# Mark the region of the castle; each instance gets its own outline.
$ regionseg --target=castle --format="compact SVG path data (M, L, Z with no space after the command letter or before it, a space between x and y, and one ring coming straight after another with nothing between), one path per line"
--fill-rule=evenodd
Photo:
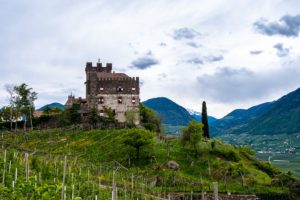
M107 117L107 109L111 109L114 115L116 120L121 123L126 122L126 113L129 111L133 111L134 122L136 125L139 124L139 113L138 115L140 99L139 96L140 91L139 84L139 77L130 77L123 73L115 73L112 69L112 64L108 63L104 67L99 61L94 67L91 62L87 62L85 67L86 77L86 98L76 98L72 95L69 96L65 106L67 108L71 107L74 104L80 104L80 112L84 117L91 109L96 108L99 116Z

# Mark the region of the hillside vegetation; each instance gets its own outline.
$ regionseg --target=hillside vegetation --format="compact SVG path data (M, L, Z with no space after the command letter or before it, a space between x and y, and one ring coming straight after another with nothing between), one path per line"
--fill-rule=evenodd
M240 134L244 133L249 134L264 134L268 135L283 134L289 134L300 133L300 87L298 89L288 94L273 102L265 103L252 107L246 110L241 109L235 110L227 115L223 118L216 121L211 124L211 129L214 135L233 134Z
M168 194L183 194L190 196L192 191L195 196L200 195L201 182L205 191L212 192L213 182L218 180L220 192L225 193L229 192L233 194L256 194L266 199L273 197L279 199L295 199L299 190L299 182L289 175L281 172L267 163L256 159L251 149L244 147L236 147L214 140L201 142L197 157L190 151L182 148L177 139L167 138L158 138L154 137L152 142L140 149L139 160L136 156L136 149L124 143L124 135L128 134L128 130L94 130L90 131L70 130L60 130L56 129L13 134L3 134L0 162L0 166L6 166L1 170L6 172L5 187L0 190L3 199L25 199L29 197L33 199L60 199L61 193L61 187L64 168L64 155L67 155L66 179L65 183L67 199L71 199L72 195L78 199L94 199L97 194L97 199L109 199L111 195L111 186L114 178L117 187L119 199L154 199L167 198ZM28 152L30 173L28 182L25 177L25 167L24 152ZM168 161L173 161L179 164L179 170L170 169L167 165ZM15 168L19 168L18 180L12 189L12 183ZM8 151L4 162L4 149ZM3 178L3 172L0 177Z

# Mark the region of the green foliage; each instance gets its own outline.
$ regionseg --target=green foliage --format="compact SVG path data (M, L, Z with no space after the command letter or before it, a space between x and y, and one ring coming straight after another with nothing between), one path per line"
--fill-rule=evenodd
M147 107L142 104L141 103L139 107L140 113L140 120L142 125L147 129L153 132L159 133L157 134L163 133L163 130L160 117L159 117L155 111Z
M63 110L61 108L57 107L49 107L48 104L43 112L44 115L57 115L62 114Z
M64 125L68 125L77 124L81 122L81 116L79 112L80 108L80 105L78 104L73 104L71 108L65 109L65 111L64 111L61 119L61 123Z
M217 140L204 140L199 142L198 158L190 157L177 140L168 136L162 140L154 137L149 145L142 146L143 151L140 156L140 162L129 161L136 149L133 145L124 145L125 136L128 132L147 131L138 129L79 131L81 130L44 130L28 132L24 134L5 134L2 140L4 144L11 144L7 148L15 147L24 151L32 152L29 157L30 173L30 181L26 183L25 174L24 154L20 152L15 159L13 149L8 149L7 161L12 160L11 169L19 168L19 179L13 192L11 185L13 173L7 173L5 189L0 188L3 199L25 199L28 192L31 199L60 199L61 183L63 168L63 155L68 155L68 163L66 180L67 192L67 200L71 197L72 176L75 184L75 195L84 199L93 199L93 194L99 194L97 199L102 200L111 198L111 189L103 189L111 184L114 170L116 173L115 180L117 184L120 199L124 199L124 188L127 188L127 199L131 199L131 176L134 176L134 191L133 198L147 199L139 192L143 191L148 194L154 194L167 192L179 194L189 194L184 197L188 199L191 191L198 192L200 188L196 185L201 181L199 173L202 177L205 191L211 194L213 182L218 181L220 193L245 194L259 194L259 197L279 196L283 199L293 199L291 198L283 198L299 194L299 185L296 179L288 175L279 173L274 176L270 176L265 172L259 169L255 163L259 161L253 156L248 156L247 150L229 145ZM167 163L171 159L180 165L180 171L174 171L167 168ZM139 134L134 134L130 140L130 144L139 139L133 138ZM232 159L230 154L234 154L240 159ZM150 186L151 180L157 180L156 184ZM3 156L0 157L0 166L3 166ZM98 187L99 179L104 187ZM210 146L215 143L214 151ZM0 149L0 156L4 150ZM38 178L41 173L41 179Z
M88 122L92 128L95 128L97 123L99 120L98 112L96 108L92 108L89 112L88 115L87 120L88 118Z
M138 111L136 110L132 110L134 109L130 110L125 113L127 126L130 128L134 128L136 126L135 122L139 119L137 119L139 115Z
M193 150L194 152L195 157L197 157L198 153L199 145L200 142L203 137L203 125L195 120L192 120L188 125L188 126L183 128L180 136L180 140L181 144L185 147L187 146Z
M34 110L33 108L34 106L34 102L37 98L37 93L33 91L32 90L34 89L28 87L25 83L22 84L18 86L15 86L14 90L15 90L17 96L16 97L15 104L19 111L20 110L22 113L27 114L29 111L29 109Z
M4 106L0 111L0 120L7 121L11 120L10 119L10 107Z
M126 134L123 135L122 140L124 144L135 148L136 150L136 159L139 160L140 148L146 145L150 145L153 141L153 137L154 137L153 133L147 130L139 129L128 129L126 133Z

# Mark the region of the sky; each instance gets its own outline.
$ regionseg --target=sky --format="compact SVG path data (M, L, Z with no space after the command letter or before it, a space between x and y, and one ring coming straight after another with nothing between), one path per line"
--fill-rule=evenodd
M166 97L187 108L201 111L202 101L206 101L209 115L220 118L237 108L247 108L265 102L275 100L300 87L300 0L294 0L170 0L68 0L0 0L0 106L8 105L7 94L4 88L4 84L17 84L26 83L39 93L36 108L52 102L65 103L68 94L85 97L85 62L97 62L99 58L102 63L113 63L113 70L140 77L141 101L156 97Z

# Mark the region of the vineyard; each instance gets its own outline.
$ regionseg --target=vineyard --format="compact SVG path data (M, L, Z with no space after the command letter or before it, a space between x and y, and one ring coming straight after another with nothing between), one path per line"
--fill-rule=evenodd
M76 130L56 130L49 130L14 133L2 133L1 137L0 162L1 178L0 199L57 199L76 199L97 200L118 199L122 200L131 199L173 199L180 196L190 199L200 197L202 190L210 194L213 190L213 182L218 181L220 193L245 194L271 194L291 197L293 190L290 186L298 183L295 179L283 173L264 162L257 160L247 148L237 148L220 142L216 145L216 149L212 152L210 141L202 143L199 159L193 158L187 151L183 150L176 139L154 139L154 143L142 149L141 158L137 160L133 149L123 144L122 140L125 130L84 131ZM179 171L168 168L167 163L171 160L177 162L180 167Z

